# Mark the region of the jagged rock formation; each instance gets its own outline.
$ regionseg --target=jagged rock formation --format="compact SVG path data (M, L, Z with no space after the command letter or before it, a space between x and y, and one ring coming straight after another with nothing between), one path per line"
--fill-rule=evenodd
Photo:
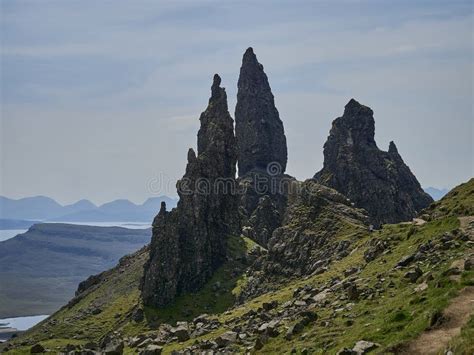
M198 135L198 152L197 156L191 148L188 153L188 161L185 175L177 184L180 199L177 208L167 213L164 203L153 223L153 234L150 251L150 258L146 265L142 285L142 297L145 305L161 307L167 304L183 292L194 291L203 286L217 268L226 260L226 236L237 233L239 228L237 199L232 189L235 185L236 146L233 130L233 120L228 111L226 91L219 86L221 81L219 76L215 75L208 107L200 116L201 125Z
M354 208L346 197L332 189L316 183L312 180L308 180L300 184L298 191L291 196L283 226L275 231L268 245L268 259L265 267L266 272L277 275L296 276L308 275L329 264L331 260L337 259L349 255L351 241L344 238L335 238L343 236L341 232L347 225L360 227L364 232L368 221L364 210Z
M270 291L273 286L283 279L294 277L300 277L324 272L333 261L347 256L353 248L352 244L358 239L354 231L367 232L368 219L365 210L355 208L347 198L335 190L317 183L311 179L304 182L295 182L295 186L288 196L288 203L281 227L274 230L272 238L267 243L268 253L260 257L254 264L249 273L249 280L240 297L241 301L254 297L264 292ZM352 230L351 236L345 236L345 230Z
M257 206L248 220L248 225L243 230L244 235L255 241L262 246L267 246L268 241L272 236L273 231L280 226L283 218L278 207L274 202L270 196L266 195L259 199Z
M362 105L352 98L345 107L344 115L334 120L328 139L324 146L324 168L314 176L317 181L335 189L348 197L359 207L366 209L369 213L372 223L377 226L383 223L393 223L410 220L433 201L431 197L423 191L419 183L399 154L395 144L391 141L388 152L379 150L374 139L375 127L373 112L369 107Z
M238 146L238 160L239 176L243 176L252 170L266 170L269 164L273 162L273 167L279 170L281 174L285 172L287 161L287 148L283 125L274 103L274 98L262 65L258 62L252 48L248 48L243 57L238 84L237 104L235 112L236 128L236 135Z

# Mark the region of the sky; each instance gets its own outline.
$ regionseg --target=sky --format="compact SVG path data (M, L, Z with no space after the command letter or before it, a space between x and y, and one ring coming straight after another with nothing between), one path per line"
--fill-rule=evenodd
M200 114L207 106L213 74L219 73L229 98L229 112L234 115L238 74L245 48L252 46L260 62L264 65L287 136L289 156L287 172L299 179L311 178L323 165L322 149L333 119L342 115L344 106L352 97L374 110L377 145L386 151L390 140L394 140L401 155L424 187L451 188L473 176L473 6L471 1L181 1L62 0L22 1L1 1L0 29L1 43L1 154L0 194L13 198L37 195L47 195L63 203L70 203L86 197L97 204L124 197L141 204L148 197L164 194L175 196L175 181L184 174L188 147L195 147Z

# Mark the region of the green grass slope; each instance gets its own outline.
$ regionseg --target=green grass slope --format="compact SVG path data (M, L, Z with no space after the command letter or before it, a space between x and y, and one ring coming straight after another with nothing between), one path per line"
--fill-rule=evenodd
M440 200L432 204L426 209L422 213L423 216L433 219L445 216L470 216L474 215L474 178L472 178L467 182L462 184L453 189Z

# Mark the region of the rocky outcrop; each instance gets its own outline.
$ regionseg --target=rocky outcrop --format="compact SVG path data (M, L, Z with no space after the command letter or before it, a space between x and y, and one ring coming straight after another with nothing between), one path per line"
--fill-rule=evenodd
M366 230L367 218L363 210L357 209L351 206L350 202L346 197L334 190L318 184L311 180L301 183L297 192L291 195L283 226L274 231L272 239L268 242L268 256L264 268L267 274L280 275L285 275L289 277L307 275L320 271L332 261L348 255L351 242L347 239L337 239L344 235L340 232L349 225L353 228L358 225L361 230Z
M410 220L433 201L431 197L423 191L419 183L399 154L395 144L391 141L388 152L381 151L377 146L374 138L375 130L375 124L372 111L369 107L362 105L352 98L345 107L344 115L334 120L328 139L324 146L324 168L314 176L317 181L335 189L349 198L358 206L367 210L373 224L377 226L383 223L394 223Z
M338 260L348 255L354 248L353 244L357 241L357 232L366 233L367 229L368 219L364 210L355 208L347 198L333 189L326 187L311 179L304 182L294 182L295 186L290 191L288 197L288 203L281 227L275 229L267 244L268 252L260 257L253 265L247 274L248 281L240 296L241 302L272 290L281 281L289 278L306 276L325 272L333 261Z
M226 92L220 86L221 78L215 75L208 107L200 116L201 125L198 135L198 155L191 148L188 153L188 161L185 175L177 184L179 198L178 207L169 212L167 211L164 203L153 223L153 234L150 251L150 260L145 264L144 276L141 288L144 304L159 307L166 305L183 292L195 291L202 287L226 258L226 236L237 233L239 229L237 200L235 194L235 167L237 157L235 139L233 131L233 120L228 111Z
M252 170L266 170L270 165L281 174L285 172L287 161L287 148L283 125L275 106L274 99L267 77L263 69L263 65L258 62L252 48L248 48L243 57L238 84L237 104L235 112L236 128L236 135L238 146L238 160L239 176L243 176Z
M287 175L273 175L260 171L253 171L238 179L239 193L239 210L243 234L256 242L265 248L275 229L281 226L287 205L288 195L297 180Z
M266 247L268 242L272 235L273 231L281 225L282 220L282 216L276 204L272 200L270 196L266 195L260 198L257 206L251 215L248 221L248 225L243 231L244 235L255 241L262 246Z

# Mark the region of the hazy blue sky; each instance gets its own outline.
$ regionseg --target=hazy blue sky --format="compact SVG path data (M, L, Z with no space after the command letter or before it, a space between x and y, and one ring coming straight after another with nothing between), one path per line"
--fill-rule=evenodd
M403 158L424 186L451 187L473 176L473 10L471 1L139 1L48 1L12 1L1 1L1 75L1 194L14 198L41 194L50 196L64 203L87 197L97 203L123 197L139 203L154 193L174 194L174 183L184 172L187 149L195 146L200 114L207 104L213 73L219 73L227 90L230 110L233 115L241 57L247 46L252 46L268 75L287 136L289 152L288 172L301 180L310 177L322 167L322 148L333 119L341 115L345 105L352 96L375 111L377 144L386 151L390 139L395 141ZM161 176L170 179L169 189L158 192L153 181Z

